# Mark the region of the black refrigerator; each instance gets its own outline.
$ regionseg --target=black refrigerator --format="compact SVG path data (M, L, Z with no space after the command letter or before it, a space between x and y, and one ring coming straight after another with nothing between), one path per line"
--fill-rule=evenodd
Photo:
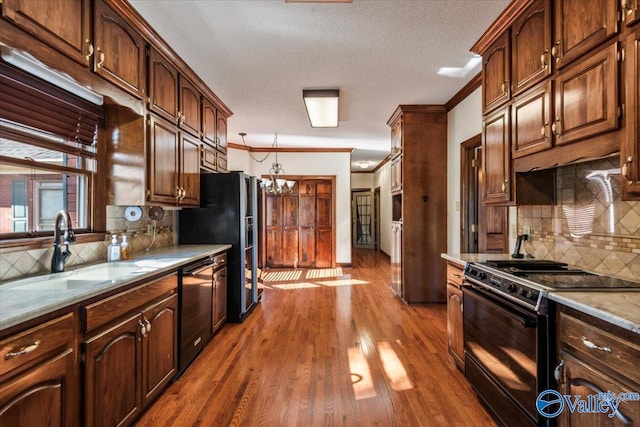
M228 257L227 296L227 321L241 323L258 300L257 277L257 229L256 225L257 211L257 196L258 188L256 178L239 171L221 174L203 173L200 178L201 194L201 208L182 209L178 214L178 240L180 244L232 244Z

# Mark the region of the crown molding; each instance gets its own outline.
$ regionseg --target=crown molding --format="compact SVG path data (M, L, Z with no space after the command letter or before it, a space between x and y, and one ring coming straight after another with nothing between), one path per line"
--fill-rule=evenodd
M466 98L473 92L477 89L481 87L482 81L482 73L480 72L475 76L453 96L450 100L445 103L445 105L447 112L451 111L456 106Z
M347 152L351 153L353 150L353 148L323 148L301 147L287 147L283 148L265 147L256 147L238 144L229 142L227 147L230 148L252 152L277 152L281 153L286 152L318 153L326 152L328 153L341 152Z

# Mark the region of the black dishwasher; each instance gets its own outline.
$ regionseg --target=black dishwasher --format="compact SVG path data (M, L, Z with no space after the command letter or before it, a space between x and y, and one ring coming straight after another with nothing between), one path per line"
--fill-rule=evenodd
M214 259L210 256L194 262L180 269L179 278L179 302L180 310L179 323L180 339L179 374L187 367L211 338L213 279Z

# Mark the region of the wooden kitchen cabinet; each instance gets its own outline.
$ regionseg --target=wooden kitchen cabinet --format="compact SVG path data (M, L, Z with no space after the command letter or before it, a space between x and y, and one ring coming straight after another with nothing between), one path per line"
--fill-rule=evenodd
M84 371L84 389L85 425L99 426L130 425L141 412L164 388L177 370L177 274L173 274L137 287L81 308L84 320L83 329L92 334L84 339L83 348L85 362Z
M627 26L631 26L639 22L640 22L640 0L621 0L621 3L623 18Z
M185 77L181 75L179 77L179 109L180 107L178 122L179 128L191 134L191 135L199 137L201 125L201 110L200 101L201 95L192 83Z
M622 142L620 155L621 163L621 181L622 191L621 196L622 200L640 200L640 24L625 38L626 72L625 102L627 114L625 128L625 136Z
M391 161L391 194L402 193L402 154L400 153L394 157Z
M147 199L151 202L183 206L199 206L200 195L199 184L200 162L201 149L199 141L189 135L179 131L174 125L162 119L149 115L149 131L150 147L149 156L150 192Z
M402 223L393 221L391 227L392 234L391 237L391 252L390 257L391 279L391 286L393 291L399 298L404 299L402 266L402 240L403 234L402 227Z
M484 177L484 181L483 202L487 204L509 204L511 200L511 189L512 185L511 174L511 150L509 106L508 106L485 117L483 121L483 136L482 140L483 164L482 168Z
M510 50L510 34L508 30L492 44L482 56L482 61L483 113L487 113L494 110L508 101L511 95Z
M2 5L2 16L35 37L68 57L85 66L89 65L94 48L91 36L91 0L57 0L41 1L3 0Z
M396 129L395 136L399 130L402 137L402 150L396 154L400 166L395 166L395 171L401 170L401 178L396 176L396 180L401 182L401 188L394 189L392 199L392 220L401 236L392 237L395 243L394 261L401 263L401 268L392 268L395 274L400 275L391 279L396 294L406 303L446 302L446 285L441 281L445 274L445 262L440 258L440 254L446 251L447 244L446 227L447 220L446 205L446 169L447 165L446 132L447 128L446 109L441 106L429 105L399 105L386 123L391 130ZM400 128L395 127L400 122Z
M94 4L94 43L93 68L95 72L106 80L140 99L144 99L145 92L146 72L145 66L146 44L142 36L134 29L132 25L112 9L106 0L96 0Z
M217 152L215 148L207 143L201 143L200 163L201 169L211 172L217 172Z
M177 123L179 107L178 100L178 69L155 49L151 46L149 53L148 77L149 81L148 106L149 110L159 115L172 123Z
M401 152L403 147L402 130L402 120L400 119L391 127L391 153L393 157L396 154Z
M214 291L213 300L212 325L212 335L225 323L227 316L227 267L223 267L215 271L213 277L213 293Z
M637 364L640 359L640 341L637 335L614 325L561 305L558 310L558 362L555 372L559 392L564 395L579 395L585 397L604 392L636 392L640 387L640 372L637 368ZM634 401L620 403L616 417L612 419L605 414L582 414L577 411L572 412L565 407L558 419L558 424L563 427L576 426L635 425L640 421L640 406Z
M463 271L461 266L451 262L447 262L447 274L446 278L447 290L447 322L448 344L448 351L457 367L464 372L464 349L463 318L462 281L462 275Z
M619 98L619 48L618 43L612 43L606 47L559 71L555 81L555 108L552 126L556 144L561 145L588 138L607 132L617 130L619 126L620 105Z
M16 334L0 341L0 426L31 426L38 427L61 426L77 426L79 421L76 400L79 390L78 376L74 346L74 318L72 314L67 314L21 333Z
M512 157L516 158L548 149L552 148L553 144L553 134L551 129L553 101L552 100L553 93L552 88L554 83L550 80L540 86L515 99L513 103L511 120L512 128Z
M217 111L213 103L206 98L202 97L202 126L201 137L202 141L215 148L217 143Z
M552 46L552 53L558 69L564 67L573 61L592 50L619 32L618 11L619 0L555 0L555 39Z
M513 96L517 95L551 75L553 67L552 66L550 49L551 45L551 0L536 0L525 10L513 24L511 34L511 56Z
M299 231L298 264L301 267L327 268L332 266L333 243L332 234L332 181L316 180L302 180L297 183L299 187L299 216L298 221Z
M225 162L223 170L220 172L226 172L226 163L227 145L228 147L227 138L227 117L222 114L219 110L217 113L217 125L216 129L217 141L217 147L220 152L224 154L225 158Z

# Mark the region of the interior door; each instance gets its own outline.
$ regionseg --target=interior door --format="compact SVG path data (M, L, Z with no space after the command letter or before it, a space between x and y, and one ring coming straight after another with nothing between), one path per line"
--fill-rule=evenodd
M299 267L315 267L316 255L316 185L315 181L301 181L299 187L300 194L299 203L299 231L300 235L299 248Z
M373 192L352 192L352 238L353 246L357 248L375 249L374 220L374 201Z

